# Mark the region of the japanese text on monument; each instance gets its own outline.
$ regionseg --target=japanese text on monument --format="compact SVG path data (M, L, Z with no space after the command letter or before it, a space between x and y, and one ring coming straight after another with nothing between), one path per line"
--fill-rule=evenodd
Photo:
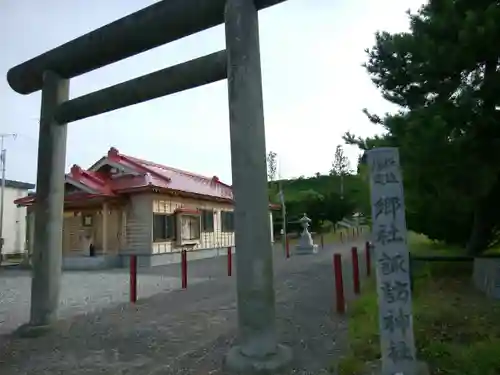
M413 333L411 305L412 301L409 270L409 256L406 239L407 235L403 189L399 161L399 156L397 148L380 148L368 151L368 162L370 170L370 183L371 191L373 239L377 271L377 282L379 306L379 320L382 358L384 373L396 373L413 374L415 366L415 349Z

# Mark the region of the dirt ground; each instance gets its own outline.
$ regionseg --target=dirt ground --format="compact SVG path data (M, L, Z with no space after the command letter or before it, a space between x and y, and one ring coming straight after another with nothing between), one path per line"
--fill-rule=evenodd
M136 375L155 374L225 374L222 364L224 355L237 340L237 323L235 291L236 276L229 277L224 274L224 263L211 260L194 261L190 266L191 276L210 281L189 284L187 291L178 289L141 299L135 306L127 303L61 320L51 334L35 339L28 339L6 335L0 336L0 375L35 374L132 374ZM317 255L296 256L286 260L279 251L275 257L275 279L277 310L277 325L280 341L292 347L294 355L293 374L317 374L326 373L344 348L346 329L346 320L334 314L334 294L332 264L333 251L343 253L345 285L348 296L352 288L351 266L348 250L351 245L336 244L328 246ZM157 268L153 271L169 277L169 269ZM179 272L172 268L170 272Z

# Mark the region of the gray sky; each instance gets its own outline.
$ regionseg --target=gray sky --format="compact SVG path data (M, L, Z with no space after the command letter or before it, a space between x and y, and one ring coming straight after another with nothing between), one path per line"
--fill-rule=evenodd
M375 30L404 31L408 25L405 9L417 10L423 0L290 0L282 4L260 12L260 33L265 111L267 149L278 152L282 177L310 176L316 172L327 173L333 159L335 148L344 132L349 131L365 136L381 131L367 120L360 110L365 107L376 114L390 111L394 108L382 99L360 64L366 60L364 49L373 45ZM227 89L224 81L73 123L69 125L67 165L78 164L86 169L113 145L123 153L209 176L216 175L226 182L231 182ZM0 44L4 50L0 57L0 109L0 133L13 132L20 134L17 139L7 141L7 178L35 182L40 92L25 97L10 90L5 77L9 68L72 39L153 3L147 0L0 0ZM219 26L76 78L71 81L71 98L225 48L223 27ZM358 150L345 148L354 167Z

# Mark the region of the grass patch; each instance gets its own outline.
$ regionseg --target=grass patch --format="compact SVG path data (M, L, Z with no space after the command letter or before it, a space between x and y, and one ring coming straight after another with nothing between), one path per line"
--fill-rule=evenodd
M458 247L451 246L443 243L439 241L435 241L428 239L425 235L419 234L412 232L408 232L408 240L410 252L415 255L465 255L465 249Z
M429 262L414 272L415 282L413 298L414 328L418 357L428 363L433 375L491 375L500 374L500 303L486 298L471 285L472 262ZM365 284L360 298L354 302L349 314L349 329L350 351L341 361L339 365L340 375L363 375L367 363L377 361L380 356L377 298L374 280L368 280ZM425 238L413 235L410 241L411 251L424 254L433 252L441 245L427 241L427 249ZM454 250L443 248L441 252L446 253Z
M417 255L466 255L466 249L456 246L451 246L439 241L435 241L428 239L425 235L412 232L408 232L408 240L411 253ZM484 252L484 255L500 255L500 246L496 246L489 249Z
M500 246L496 246L496 247L491 248L485 251L484 254L485 255L500 255Z

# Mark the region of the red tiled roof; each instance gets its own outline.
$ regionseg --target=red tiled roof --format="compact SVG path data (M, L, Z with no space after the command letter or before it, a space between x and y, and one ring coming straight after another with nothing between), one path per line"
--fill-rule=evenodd
M107 154L87 170L83 169L75 164L66 176L66 182L81 185L89 192L85 194L73 193L67 194L65 200L68 202L78 198L85 199L98 196L105 197L115 197L123 193L145 189L153 189L168 190L180 193L186 193L206 199L222 200L231 202L233 198L231 186L221 182L217 176L208 177L155 163L134 157L121 154L116 148L112 147ZM120 176L110 176L100 170L101 166L108 164L131 172ZM14 201L19 205L29 205L34 202L35 196L29 196ZM281 207L278 205L269 206L275 209Z
M227 200L233 200L232 190L230 186L219 181L218 177L215 176L211 178L144 160L121 154L116 149L110 148L107 158L115 163L129 168L137 172L146 173L142 181L138 177L135 181L134 188L149 186L200 195ZM126 190L130 182L125 180L120 181L116 179L117 186L112 188L115 191Z
M78 182L94 191L99 194L106 195L115 195L111 186L108 179L104 176L98 173L82 169L79 165L73 165L71 169L69 174L66 174L67 180L73 180Z
M83 192L74 192L65 196L65 203L69 203L81 201L85 200L85 201L93 199L106 197L105 195L99 194L94 194ZM36 202L36 195L29 195L15 200L14 203L20 206L29 206Z

